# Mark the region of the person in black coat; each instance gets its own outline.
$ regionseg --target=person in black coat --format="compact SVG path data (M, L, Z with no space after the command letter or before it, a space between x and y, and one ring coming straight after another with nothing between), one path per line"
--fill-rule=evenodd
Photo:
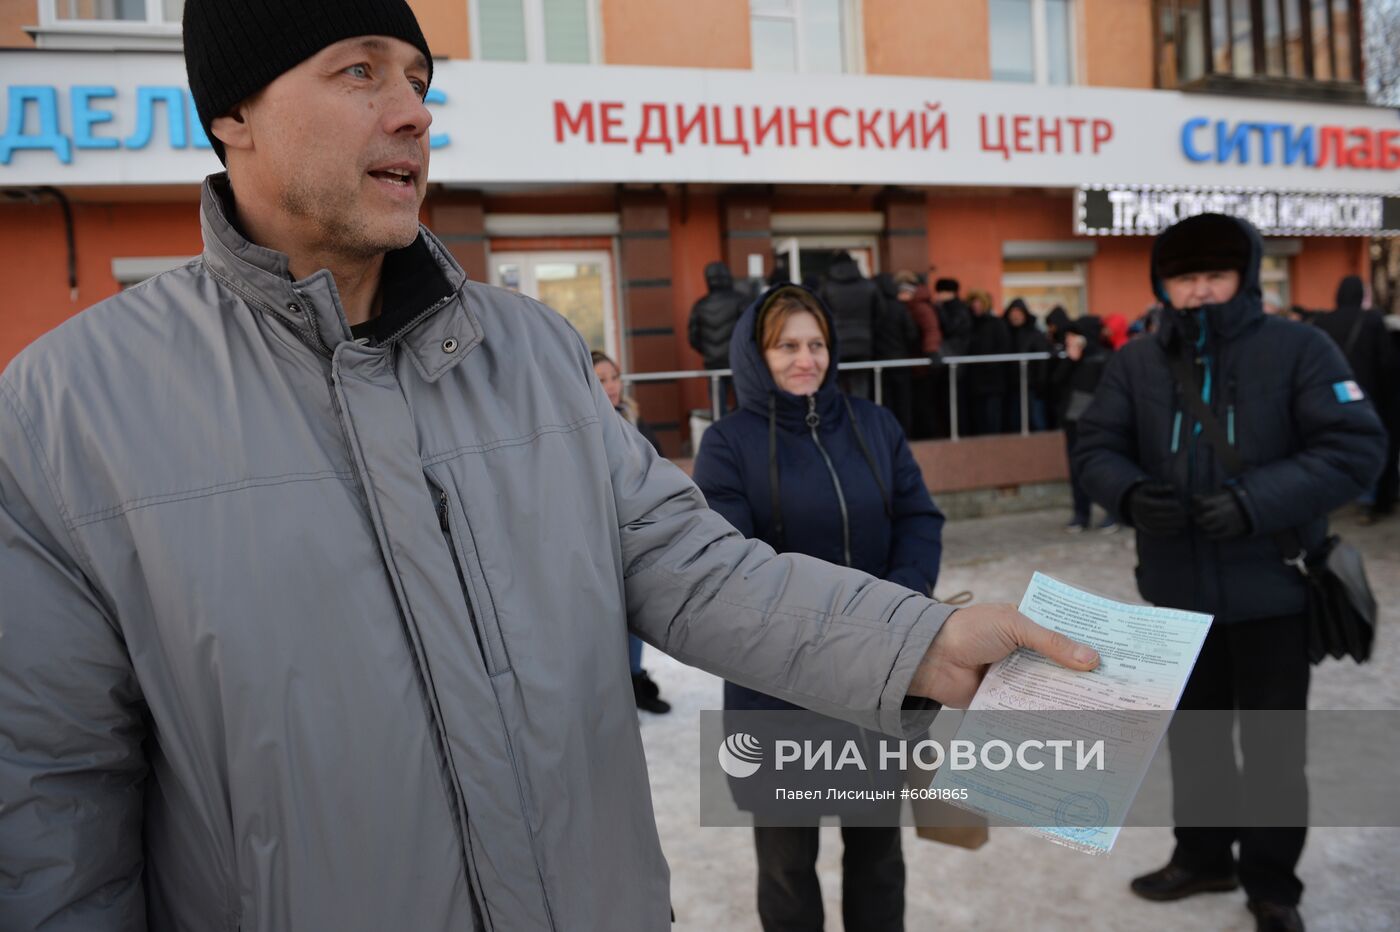
M972 312L968 304L959 297L960 283L956 278L940 278L935 281L933 291L934 304L938 315L942 338L941 355L945 357L956 357L968 354L972 329Z
M1364 284L1357 275L1343 277L1336 292L1336 309L1313 315L1310 321L1330 335L1343 352L1359 386L1375 404L1389 435L1397 433L1397 382L1389 335L1381 314L1363 307L1365 296ZM1363 513L1363 523L1370 523L1393 512L1396 497L1395 480L1383 475Z
M1009 303L1003 315L1010 335L1010 352L1017 354L1049 353L1053 350L1048 336L1039 329L1036 319L1022 298L1017 297ZM1040 431L1047 429L1048 423L1045 400L1045 392L1049 369L1048 361L1039 361L1026 364L1027 397L1029 401L1028 424L1030 431ZM1009 368L1003 429L1012 432L1019 431L1022 419L1021 404L1021 368L1018 364Z
M891 273L880 273L874 278L883 300L883 307L876 324L874 347L875 358L881 360L909 359L921 355L921 336L919 328L906 302L900 299L900 287ZM907 437L912 436L913 426L913 374L910 368L886 370L882 374L882 402L895 416Z
M1180 709L1305 710L1309 678L1303 577L1285 561L1275 533L1294 533L1310 553L1327 537L1327 513L1354 498L1374 481L1383 459L1384 435L1372 405L1364 400L1338 347L1315 328L1264 314L1259 279L1262 240L1249 222L1215 213L1183 220L1156 237L1151 260L1153 288L1167 307L1160 331L1113 354L1093 402L1080 422L1075 458L1089 493L1137 529L1139 591L1151 603L1215 616L1180 702ZM1177 827L1177 847L1166 867L1133 880L1132 891L1149 900L1169 900L1244 885L1259 929L1302 929L1297 907L1303 888L1295 873L1307 830L1296 828ZM1176 811L1193 800L1242 800L1230 715L1168 731ZM1305 807L1305 735L1302 729L1262 732L1260 718L1243 715L1238 718L1247 777ZM1192 415L1188 391L1206 405L1246 465L1242 475L1231 475ZM1178 385L1170 360L1179 357L1191 378ZM1238 869L1231 847L1239 840Z
M1091 405L1101 382L1111 353L1102 342L1102 321L1097 316L1089 315L1070 321L1061 325L1064 355L1052 362L1048 379L1050 395L1054 400L1056 422L1060 425L1065 437L1072 496L1072 518L1065 528L1068 533L1079 533L1091 526L1092 497L1084 483L1083 470L1076 458L1079 441L1079 422ZM1116 531L1118 525L1114 510L1106 506L1107 514L1099 528L1106 532Z
M705 431L694 467L694 479L709 504L747 537L761 539L780 552L799 552L855 568L929 595L938 577L943 516L932 500L900 427L889 410L843 394L837 386L839 336L831 314L811 291L797 285L781 285L766 292L739 320L730 346L740 409ZM755 828L759 875L759 909L764 928L821 929L822 901L815 868L818 828ZM843 911L847 928L902 930L904 870L897 827L843 829ZM794 709L788 703L732 683L724 684L725 709Z
M969 305L959 297L960 283L954 278L940 278L935 281L933 294L942 340L938 361L969 355L972 332L972 313ZM956 370L958 389L955 412L947 368L935 365L932 372L934 392L933 403L939 411L947 411L947 431L940 430L935 436L951 436L952 417L956 415L960 435L966 436L971 430L969 397L965 389L968 367L961 367Z
M688 322L688 343L701 355L705 369L729 369L729 339L736 322L750 298L735 288L732 274L725 263L716 261L707 264L704 271L708 292L693 305ZM719 408L722 412L728 395L729 379L722 379L719 388Z
M1003 407L1005 402L1008 371L1015 367L1005 362L967 365L961 384L967 396L970 420L969 435L981 436L1003 433ZM967 354L974 356L1001 355L1011 352L1010 332L1004 320L993 313L990 295L983 291L969 292L968 304L971 314L971 331Z
M826 280L819 288L820 297L830 311L835 323L835 334L841 348L840 362L860 362L875 359L875 345L878 323L884 312L884 299L876 283L862 276L856 260L844 251L837 254L828 270ZM846 390L858 397L871 398L873 381L869 372L852 372L843 379Z

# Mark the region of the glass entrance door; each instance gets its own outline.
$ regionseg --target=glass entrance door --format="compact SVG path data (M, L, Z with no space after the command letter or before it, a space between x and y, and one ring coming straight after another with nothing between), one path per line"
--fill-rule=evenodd
M615 300L612 279L611 255L605 251L532 251L494 253L490 260L492 283L535 298L565 316L589 344L590 349L601 350L615 359L619 359Z

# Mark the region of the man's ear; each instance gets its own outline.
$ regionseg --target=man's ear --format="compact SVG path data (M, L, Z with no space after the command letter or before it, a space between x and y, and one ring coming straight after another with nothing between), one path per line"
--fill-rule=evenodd
M211 132L224 145L225 149L248 149L252 147L252 131L248 116L248 102L242 102L225 115L215 118L211 123Z

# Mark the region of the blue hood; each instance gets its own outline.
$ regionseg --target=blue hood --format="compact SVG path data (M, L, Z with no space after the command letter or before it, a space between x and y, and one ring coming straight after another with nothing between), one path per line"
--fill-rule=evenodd
M783 283L769 288L747 307L735 325L730 341L730 360L739 407L766 418L774 414L779 426L791 430L804 430L808 404L806 396L798 396L777 387L759 345L761 315L776 294L784 289L797 289L809 295L823 312L830 337L830 365L816 394L818 412L824 425L834 425L841 407L840 391L836 383L839 353L835 323L830 310L815 292L803 286L791 283Z

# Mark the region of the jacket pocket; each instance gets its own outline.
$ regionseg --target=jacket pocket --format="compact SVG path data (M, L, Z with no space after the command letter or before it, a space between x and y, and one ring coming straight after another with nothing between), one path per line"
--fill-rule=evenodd
M470 531L458 514L451 496L446 490L434 484L437 511L440 527L449 550L468 609L469 619L476 637L488 675L495 676L511 669L496 613L489 597L484 600L477 598L477 587L473 585L472 563L468 559L476 548L466 549L471 543Z

